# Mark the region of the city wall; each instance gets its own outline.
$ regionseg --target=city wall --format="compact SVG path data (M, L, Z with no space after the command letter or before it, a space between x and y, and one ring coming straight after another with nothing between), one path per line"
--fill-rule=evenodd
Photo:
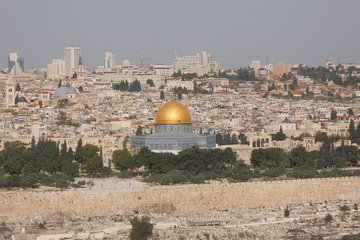
M193 213L206 212L214 210L219 211L229 209L235 209L280 206L313 202L314 203L335 200L360 200L360 177L346 177L344 178L337 178L256 182L210 185L198 185L162 186L140 188L103 190L82 190L52 191L34 191L24 190L0 192L0 222L51 221L74 218L86 218L90 217L134 214L136 212L146 214L151 213Z

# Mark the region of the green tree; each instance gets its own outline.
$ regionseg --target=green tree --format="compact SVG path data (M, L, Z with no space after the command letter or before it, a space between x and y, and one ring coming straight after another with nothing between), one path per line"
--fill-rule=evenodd
M328 213L324 218L324 221L327 226L332 222L333 222L334 219L333 219L332 215Z
M290 215L290 210L288 208L288 206L287 206L284 211L284 217L288 218Z
M327 133L323 132L317 132L315 135L315 142L323 142L327 139L328 139Z
M216 136L216 143L219 145L223 145L223 137L221 133L217 133Z
M350 210L349 206L348 206L345 204L341 206L340 205L339 210L344 214L345 214L349 212Z
M81 137L78 141L77 146L75 150L75 154L74 157L77 162L82 163L83 161L83 151L82 140Z
M35 149L36 151L36 141L34 136L33 135L30 146L32 148L30 149L34 151Z
M1 170L0 168L0 188L4 188L6 185L6 178L5 173L2 168Z
M325 167L333 167L334 165L333 150L333 139L330 138L326 136L326 138L324 138L324 141L321 147L320 146L319 157L318 166Z
M245 134L241 133L240 132L239 139L241 144L248 145L249 143L247 139L247 136Z
M356 128L355 132L352 137L353 138L353 142L357 144L360 144L360 121Z
M142 126L139 125L136 131L135 135L139 136L142 135L143 135L143 130Z
M68 150L67 147L67 143L65 139L63 143L61 146L60 154L60 158L64 160L65 159L67 158L67 154Z
M122 149L124 150L115 150L112 155L112 160L115 165L116 168L122 171L125 170L131 170L135 168L136 167L130 152L126 149Z
M102 174L101 175L103 168L103 162L101 160L100 156L96 156L96 157L91 158L87 161L86 170L91 176L101 176Z
M62 161L62 173L63 173L69 176L75 177L79 176L79 167L78 163L75 163L70 160L66 159Z
M238 139L235 133L231 135L230 145L231 144L238 144L238 140L236 139Z
M289 87L291 90L295 90L299 88L299 86L297 78L294 77L291 84L289 84Z
M165 99L165 96L164 91L160 91L160 99L163 100Z
M230 133L226 133L224 136L223 140L223 144L226 145L230 145L231 143L231 138Z
M352 143L356 141L357 136L356 135L356 131L354 123L354 120L352 119L350 120L349 129L349 136Z
M91 179L90 181L86 182L86 184L88 187L90 189L95 186L95 184Z
M86 165L86 169L89 174L93 176L97 176L101 175L101 173L103 165L99 152L100 151L99 147L96 146L91 144L85 144L83 147L83 152L84 162Z
M252 166L259 168L263 168L267 169L275 167L287 167L289 164L289 160L286 154L283 149L277 148L269 148L265 149L259 148L261 149L254 149L252 152L250 160Z
M12 174L20 174L22 171L22 169L26 162L25 162L23 157L26 151L26 147L25 147L24 143L23 143L19 141L14 141L16 142L5 142L3 151L1 151L1 159L0 163L4 166L4 169L7 173Z
M290 161L292 167L301 166L303 165L306 160L307 154L306 149L302 146L298 146L300 147L294 148L291 150L289 155Z
M183 96L182 97L182 93L183 92L179 91L177 93L177 98L178 100L182 100Z
M129 87L129 90L127 91L132 92L140 92L141 90L141 85L140 83L137 79L131 83Z
M19 84L20 83L16 83L16 90L15 88L16 92L20 92L21 90L21 88Z
M98 152L99 152L100 148L95 145L91 144L85 144L82 148L83 152L83 156L85 160L86 161L93 158L100 157Z
M282 141L286 139L287 137L283 132L283 130L281 126L279 132L277 132L277 133L273 135L273 140L278 141Z
M232 177L236 180L244 181L248 181L252 176L253 175L251 170L249 166L244 163L243 161L240 161L236 163L232 171Z
M336 121L337 119L337 111L336 110L332 110L331 113L330 120L332 121Z
M152 79L147 79L146 84L147 84L151 87L155 87L155 85Z
M150 223L150 221L149 217L145 216L144 216L139 219L138 217L134 217L134 218L130 220L130 222L132 226L130 233L130 240L148 240L151 235L152 235L153 226L154 225Z

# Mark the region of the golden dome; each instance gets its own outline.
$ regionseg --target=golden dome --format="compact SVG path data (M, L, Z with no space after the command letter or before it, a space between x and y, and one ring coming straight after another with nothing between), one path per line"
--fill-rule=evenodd
M162 106L161 106L156 115L155 119L155 123L156 125L167 124L191 124L191 116L189 112L188 108L179 102L174 100L173 100L166 103Z

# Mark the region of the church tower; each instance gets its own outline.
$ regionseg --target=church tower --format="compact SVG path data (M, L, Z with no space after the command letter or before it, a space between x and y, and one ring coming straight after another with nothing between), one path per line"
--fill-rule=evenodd
M83 65L81 55L79 58L78 69L77 74L77 78L81 80L84 80L84 67Z
M6 105L5 108L8 109L13 106L15 106L16 92L15 86L14 82L10 76L9 75L6 81L5 92L6 101Z

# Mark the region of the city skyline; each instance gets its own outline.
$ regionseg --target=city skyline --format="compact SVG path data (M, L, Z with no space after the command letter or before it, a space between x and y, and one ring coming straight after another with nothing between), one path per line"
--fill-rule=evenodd
M24 58L26 68L35 67L45 67L52 59L64 58L64 47L77 46L82 49L82 57L85 65L91 68L103 65L104 53L110 50L116 57L117 63L121 63L123 59L128 58L136 64L140 63L142 54L146 63L156 63L170 64L177 53L178 56L190 55L206 49L224 68L231 67L246 66L254 59L258 59L265 64L267 60L272 63L283 61L291 63L306 63L310 65L323 65L325 60L334 57L334 61L349 62L360 62L360 51L356 44L360 39L360 35L356 28L356 23L360 22L360 17L356 12L360 4L356 1L337 2L333 1L305 1L301 6L283 1L274 1L270 3L264 1L246 2L229 1L222 5L214 1L183 2L180 6L163 1L152 3L141 1L123 3L109 2L105 5L94 1L80 1L74 2L66 1L51 3L40 1L27 2L23 1L5 1L4 6L7 10L0 17L0 25L3 30L0 52L0 68L6 68L8 52L17 52ZM44 9L57 9L57 11L44 11Z

